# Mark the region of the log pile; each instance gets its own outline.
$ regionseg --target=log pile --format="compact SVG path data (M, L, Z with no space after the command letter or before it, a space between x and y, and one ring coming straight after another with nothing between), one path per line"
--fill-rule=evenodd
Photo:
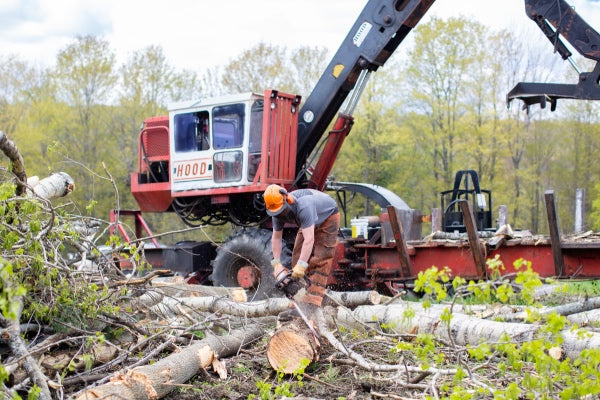
M80 364L74 363L75 357L69 355L61 357L53 355L51 349L69 336L53 337L54 343L37 350L31 347L29 354L41 362L42 372L66 370L68 366L76 372L74 376L68 376L60 383L47 377L48 391L53 392L55 388L67 388L70 382L85 382L87 388L72 395L78 400L101 398L155 399L167 396L179 385L183 385L204 370L211 370L219 376L228 377L231 373L223 360L239 353L241 349L265 338L266 346L262 353L273 369L285 374L295 374L304 362L319 363L324 351L338 355L340 365L347 363L372 372L422 374L426 376L435 373L452 376L456 369L424 369L419 365L392 365L373 360L368 353L349 346L347 340L340 332L358 331L383 333L380 327L385 326L386 334L409 341L421 333L432 334L440 341L456 348L476 346L483 341L498 342L503 333L509 333L517 344L536 338L540 326L523 322L500 322L499 319L518 315L522 312L520 307L493 308L493 312L484 306L454 307L452 320L449 327L439 322L445 306L436 304L426 310L420 303L386 299L372 292L341 293L328 292L328 305L324 307L328 323L317 326L321 336L320 340L314 337L300 319L295 319L287 323L277 324L275 315L292 307L288 299L276 298L255 302L235 302L233 291L219 292L220 296L211 296L219 289L181 284L171 285L149 283L148 287L131 302L137 313L156 319L156 325L178 333L174 335L159 334L163 341L139 361L123 365L123 351L130 353L138 348L139 340L130 335L122 338L120 343L97 345L93 350L95 368L86 370L82 364L85 357L79 357ZM562 348L554 348L549 352L559 359L566 357L576 358L585 348L600 348L600 334L592 331L583 339L569 329L561 331L564 342ZM576 309L574 304L545 309L542 313L549 314L551 310L566 313L575 320L597 315L597 297L579 302L580 308ZM25 382L33 378L24 361L18 365L9 363L11 375ZM187 326L197 327L200 319L213 321L202 328L208 337L196 340L181 325L187 320ZM92 372L108 365L120 366L115 372L99 374ZM143 319L139 322L148 328L152 326L149 319ZM407 309L414 313L412 318L406 319ZM170 354L164 357L157 356L166 351ZM388 343L383 335L380 343ZM223 321L228 321L225 333Z

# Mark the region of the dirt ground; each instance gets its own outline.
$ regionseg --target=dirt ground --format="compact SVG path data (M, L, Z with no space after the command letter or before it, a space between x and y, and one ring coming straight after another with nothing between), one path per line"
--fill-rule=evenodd
M310 399L398 399L403 397L410 398L420 398L423 391L415 391L414 393L387 380L378 381L375 377L356 367L338 364L330 346L321 349L321 359L308 367L300 379L293 376L279 376L268 363L266 356L266 344L263 343L236 356L224 360L227 367L228 377L224 380L219 379L218 375L212 371L204 371L186 384L174 390L165 400L220 399L227 400L250 399L279 399L287 397ZM263 388L261 392L259 385Z

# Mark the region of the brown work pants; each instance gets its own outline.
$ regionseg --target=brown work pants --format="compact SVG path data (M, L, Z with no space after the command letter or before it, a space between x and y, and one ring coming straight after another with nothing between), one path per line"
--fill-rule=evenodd
M326 286L332 267L333 258L335 251L340 220L340 214L336 213L325 220L319 227L315 227L313 251L309 260L309 265L306 271L306 275L311 282L306 291L306 295L302 298L302 302L320 306L325 292ZM301 230L299 228L295 241L292 257L292 265L296 265L299 258L304 238Z

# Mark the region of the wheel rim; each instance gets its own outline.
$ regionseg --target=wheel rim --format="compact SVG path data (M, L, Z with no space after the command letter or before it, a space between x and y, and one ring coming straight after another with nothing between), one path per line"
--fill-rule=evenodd
M245 289L257 288L260 282L261 274L260 270L254 266L250 265L245 265L240 268L237 272L237 281L240 286Z

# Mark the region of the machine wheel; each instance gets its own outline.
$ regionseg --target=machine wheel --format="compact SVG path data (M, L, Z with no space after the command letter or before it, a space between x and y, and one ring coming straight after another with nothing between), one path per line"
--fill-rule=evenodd
M275 288L275 280L272 273L271 231L263 229L244 229L229 237L225 243L217 249L217 256L212 262L213 271L211 277L214 286L233 287L242 287L247 290L249 300L257 300L272 297L284 297L283 293ZM291 258L291 252L284 242L282 258L283 265L289 265Z

